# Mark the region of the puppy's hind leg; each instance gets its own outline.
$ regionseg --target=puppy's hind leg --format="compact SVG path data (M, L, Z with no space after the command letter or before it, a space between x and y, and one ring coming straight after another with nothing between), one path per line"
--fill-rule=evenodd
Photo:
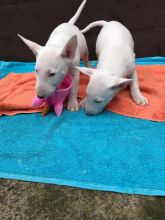
M86 67L90 68L89 58L89 54L88 49L86 49L86 53L84 54L83 58L82 58L84 62ZM81 102L80 100L79 107L81 108L85 108L86 106L86 96Z
M134 102L139 105L147 105L148 103L148 102L147 98L142 95L140 90L139 87L138 78L136 70L135 70L133 74L132 80L133 80L131 84L130 85L131 95Z
M89 60L89 53L87 48L86 51L82 59L84 62L86 67L90 67Z

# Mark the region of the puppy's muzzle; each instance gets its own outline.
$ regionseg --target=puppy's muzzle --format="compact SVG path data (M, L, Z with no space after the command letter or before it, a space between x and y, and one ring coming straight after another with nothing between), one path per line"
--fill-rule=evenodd
M43 96L37 95L37 97L41 99L46 98Z
M94 116L100 114L101 112L102 111L96 112L92 112L86 109L86 114L90 116Z
M95 115L95 114L89 111L86 111L86 114L90 116Z

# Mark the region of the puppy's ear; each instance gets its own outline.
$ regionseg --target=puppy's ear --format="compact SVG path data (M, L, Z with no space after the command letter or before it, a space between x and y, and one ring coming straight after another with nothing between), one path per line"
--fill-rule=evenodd
M70 59L73 59L75 55L76 50L78 45L78 40L76 35L75 35L71 37L66 44L62 51L61 55Z
M122 78L118 78L114 80L114 85L111 84L110 89L123 89L127 87L132 81L132 79Z
M84 73L84 74L89 76L90 77L93 75L96 70L91 68L82 67L78 67L76 66L74 67L82 73Z
M27 46L28 46L35 56L37 56L39 51L39 50L43 47L38 44L25 38L18 34L18 35Z

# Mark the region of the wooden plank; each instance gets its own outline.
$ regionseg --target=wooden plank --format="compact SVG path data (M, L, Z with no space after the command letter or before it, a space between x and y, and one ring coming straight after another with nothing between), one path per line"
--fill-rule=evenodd
M33 56L26 46L17 38L16 34L19 33L26 37L39 43L44 44L48 38L49 35L54 28L61 23L66 22L74 15L82 0L36 0L1 0L0 5L0 60L16 60L27 61L34 60ZM161 56L165 56L165 20L164 18L165 0L141 0L137 1L127 0L113 0L109 1L97 0L88 0L87 4L77 23L78 27L83 28L88 24L93 21L101 19L110 20L119 20L128 27L131 31L135 40L136 53L138 57L157 55ZM90 52L90 59L95 59L95 44L96 38L99 32L100 28L95 28L86 34Z

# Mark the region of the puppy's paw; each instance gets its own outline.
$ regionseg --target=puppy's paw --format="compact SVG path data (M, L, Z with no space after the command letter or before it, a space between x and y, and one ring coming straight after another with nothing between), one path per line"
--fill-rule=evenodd
M85 108L86 104L86 98L85 98L79 103L79 107L84 108Z
M67 109L70 111L74 112L79 110L79 105L77 101L77 100L73 101L69 101L68 104Z
M133 96L133 100L134 100L136 104L146 106L144 105L148 105L148 99L145 97L141 95L142 96L134 97Z

